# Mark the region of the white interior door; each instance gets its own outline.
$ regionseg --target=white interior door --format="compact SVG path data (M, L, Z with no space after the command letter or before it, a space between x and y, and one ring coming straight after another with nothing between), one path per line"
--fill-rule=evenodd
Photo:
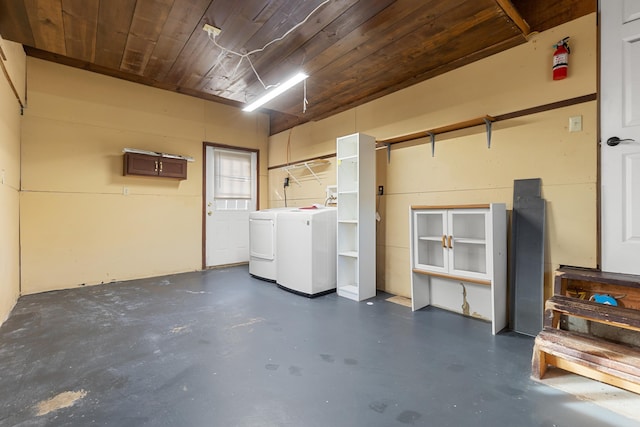
M205 226L206 230L205 247L205 265L210 267L249 262L249 212L256 210L257 202L257 156L255 152L207 146L206 151L206 181Z
M599 2L601 21L601 200L602 270L640 275L640 4L639 0L606 0ZM612 136L623 140L616 145L610 144Z

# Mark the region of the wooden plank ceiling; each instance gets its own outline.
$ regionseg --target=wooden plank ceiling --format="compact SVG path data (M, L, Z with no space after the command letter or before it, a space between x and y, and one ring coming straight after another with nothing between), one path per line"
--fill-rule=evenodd
M267 85L277 84L299 70L311 75L306 82L307 107L303 112L304 84L299 85L267 104L262 111L270 113L272 135L304 122L321 119L380 97L450 70L525 42L528 31L541 31L595 11L597 0L568 0L559 3L551 0L312 0L1 0L0 5L0 36L23 44L28 55L69 65L152 86L236 106L242 106L263 94ZM222 29L214 43L203 28L206 24ZM288 33L282 40L274 41Z

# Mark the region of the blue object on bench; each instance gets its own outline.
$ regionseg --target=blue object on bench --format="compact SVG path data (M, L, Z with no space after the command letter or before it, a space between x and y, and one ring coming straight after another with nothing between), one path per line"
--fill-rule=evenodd
M618 306L616 299L608 295L595 294L590 298L594 301L598 303L614 306Z

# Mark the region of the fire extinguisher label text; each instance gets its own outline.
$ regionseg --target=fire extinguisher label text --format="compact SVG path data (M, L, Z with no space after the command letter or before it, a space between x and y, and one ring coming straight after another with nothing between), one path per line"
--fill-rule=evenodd
M562 66L567 66L568 62L568 54L566 53L562 53L560 54L554 55L553 60L553 68L554 68Z

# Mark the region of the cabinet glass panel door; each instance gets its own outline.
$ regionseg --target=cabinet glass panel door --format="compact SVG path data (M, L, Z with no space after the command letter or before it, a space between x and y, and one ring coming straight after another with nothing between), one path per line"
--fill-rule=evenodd
M437 272L447 272L448 268L448 258L446 255L446 222L447 218L446 211L431 210L429 211L416 211L414 214L414 236L415 240L414 245L415 250L414 257L414 263L416 268Z
M450 249L449 254L451 265L451 273L473 277L485 277L487 274L487 259L486 226L487 216L485 211L456 211L449 211L449 231L451 238L449 246Z

